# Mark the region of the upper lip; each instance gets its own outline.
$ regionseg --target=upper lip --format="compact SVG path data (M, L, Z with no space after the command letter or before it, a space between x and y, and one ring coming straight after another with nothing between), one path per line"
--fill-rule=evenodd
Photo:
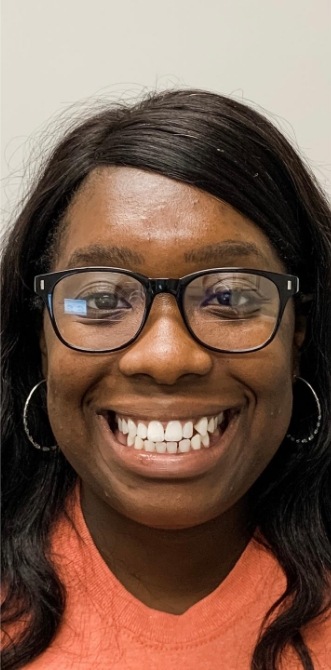
M111 412L121 417L127 417L132 419L149 421L156 420L168 421L175 420L181 421L198 419L203 416L212 417L228 410L239 411L245 403L227 404L222 403L205 406L195 407L186 407L178 405L171 407L160 406L158 411L154 404L151 412L151 407L142 406L138 408L132 406L128 407L124 405L103 407L96 411L99 414L106 415Z

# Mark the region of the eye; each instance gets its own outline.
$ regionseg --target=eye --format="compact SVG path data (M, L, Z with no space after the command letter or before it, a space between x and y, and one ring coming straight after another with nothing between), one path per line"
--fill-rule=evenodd
M99 310L111 310L123 308L127 308L130 306L121 297L113 293L108 293L104 292L102 293L95 293L85 297L86 303L88 309Z
M263 297L256 291L251 289L223 288L225 289L215 290L208 294L203 301L201 306L205 308L210 306L216 314L219 310L220 315L225 316L229 313L231 317L236 316L240 317L251 315L259 311L263 303Z
M247 305L252 302L253 297L249 291L237 290L224 290L219 292L214 293L214 297L218 303L218 304L226 306L235 307L243 307Z
M84 308L79 315L84 321L90 319L103 321L116 320L122 319L124 315L132 308L131 294L127 291L124 293L121 287L108 282L102 282L86 286L80 290L77 302L84 302Z

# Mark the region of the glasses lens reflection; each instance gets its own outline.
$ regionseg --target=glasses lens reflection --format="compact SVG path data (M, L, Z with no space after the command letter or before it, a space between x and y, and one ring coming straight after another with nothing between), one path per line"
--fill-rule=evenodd
M63 339L69 344L77 348L93 351L110 349L119 347L132 339L138 331L144 317L146 301L144 288L140 282L131 276L119 273L103 271L87 271L65 276L59 281L54 290L53 299L53 312L57 327Z

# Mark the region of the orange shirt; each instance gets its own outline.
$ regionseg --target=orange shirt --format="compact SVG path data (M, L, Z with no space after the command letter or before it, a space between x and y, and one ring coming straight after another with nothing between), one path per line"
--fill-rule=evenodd
M85 523L78 499L73 514L77 534L70 523L64 519L58 526L53 541L54 556L67 590L67 608L57 636L50 647L32 663L25 667L34 670L249 670L251 657L263 616L269 607L283 591L284 577L274 558L254 540L250 542L227 578L209 595L179 616L154 610L143 604L130 594L112 574L95 547ZM316 670L331 670L331 618L326 623L311 626L304 636L311 651ZM281 666L283 670L303 670L299 661L290 652Z

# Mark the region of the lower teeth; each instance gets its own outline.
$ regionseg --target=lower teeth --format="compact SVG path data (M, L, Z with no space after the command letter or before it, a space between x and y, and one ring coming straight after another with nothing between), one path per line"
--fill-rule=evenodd
M126 436L127 444L128 447L132 447L137 450L142 450L147 452L166 453L186 453L190 451L195 451L210 447L210 439L209 434L203 437L196 433L191 439L184 439L178 442L172 441L155 442L148 440L144 440L138 436L134 437L130 435ZM214 436L220 434L219 430L212 435Z

